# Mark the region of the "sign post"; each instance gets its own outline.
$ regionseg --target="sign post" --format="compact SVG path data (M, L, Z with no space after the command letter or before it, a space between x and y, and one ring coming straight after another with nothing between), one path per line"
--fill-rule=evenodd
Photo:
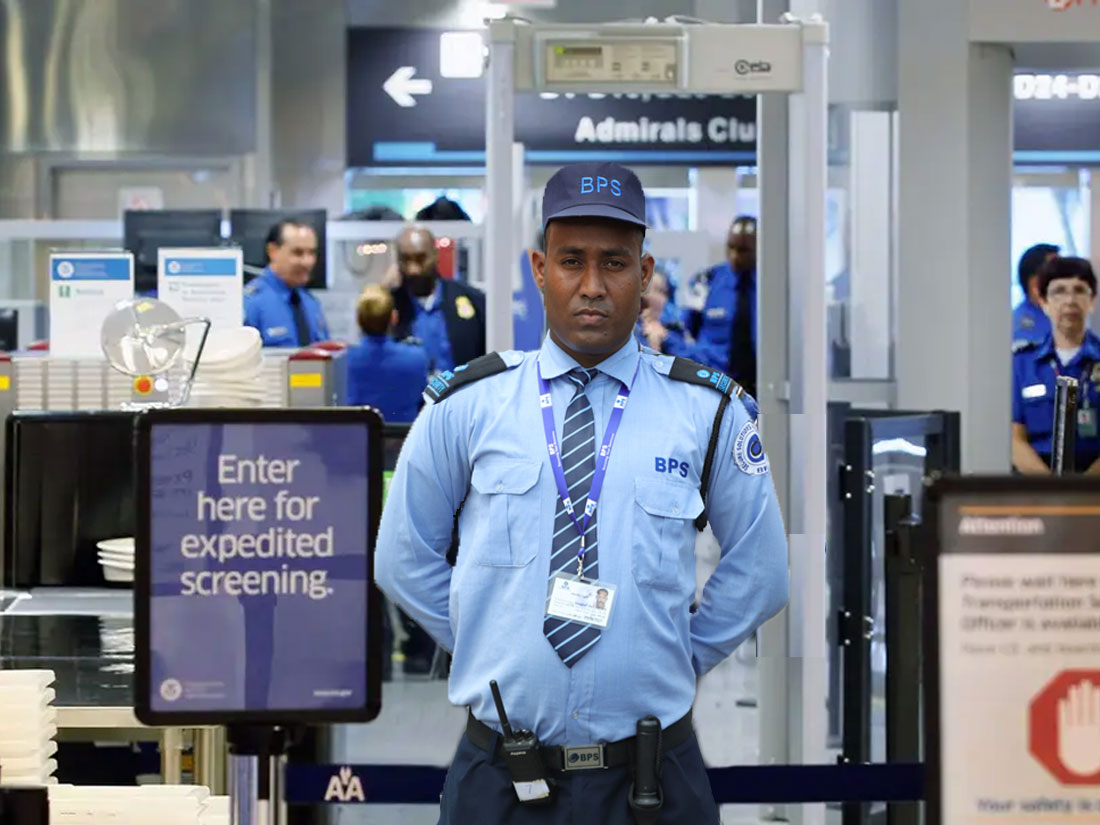
M49 265L50 277L50 351L52 356L69 358L102 357L100 335L102 322L119 302L131 299L133 295L133 256L127 252L51 253Z
M254 824L259 755L280 753L289 734L303 725L371 721L381 709L381 603L372 584L373 544L381 509L382 473L381 419L373 410L151 410L137 419L139 513L135 576L136 660L136 714L144 724L172 726L228 725L235 823Z
M1095 823L1100 817L1100 547L1100 483L1080 476L1061 478L975 478L938 481L929 493L928 617L926 647L926 755L930 825L1007 825L1025 822Z

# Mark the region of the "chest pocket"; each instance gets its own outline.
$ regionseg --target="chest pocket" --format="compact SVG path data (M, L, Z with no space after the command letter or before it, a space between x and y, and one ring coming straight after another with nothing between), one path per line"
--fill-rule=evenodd
M698 490L693 486L662 480L636 479L633 527L632 566L636 584L659 589L674 590L694 588L694 555L695 533L693 521L703 510L704 505Z
M1028 434L1031 438L1050 436L1053 430L1054 404L1054 396L1049 387L1043 396L1022 399L1025 426Z
M537 554L540 534L539 529L541 505L537 484L541 469L541 463L512 459L491 458L479 461L472 470L471 485L484 499L485 507L479 509L479 517L471 532L471 539L474 546L471 553L479 564L496 567L522 567L528 565Z

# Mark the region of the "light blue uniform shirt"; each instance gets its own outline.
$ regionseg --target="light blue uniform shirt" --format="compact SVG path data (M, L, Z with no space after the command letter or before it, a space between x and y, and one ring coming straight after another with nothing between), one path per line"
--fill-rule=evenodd
M693 703L697 678L725 658L764 621L786 605L788 594L787 542L770 474L742 471L733 456L736 436L752 423L744 405L734 398L725 413L710 484L708 515L722 555L694 615L696 516L702 511L699 476L720 394L713 389L667 378L673 358L640 350L633 339L602 363L587 388L599 444L621 382L634 382L615 442L597 511L599 581L617 586L611 619L600 640L570 669L561 661L543 634L552 537L558 495L547 452L538 397L536 360L550 384L558 438L574 386L564 375L578 365L547 337L539 352L501 354L511 368L462 388L421 411L405 442L389 492L378 536L374 575L379 586L453 655L448 698L494 728L500 728L488 681L497 680L513 727L527 727L548 744L584 744L632 737L638 719L652 712L665 727L685 715ZM453 516L464 498L457 563L453 570L444 558L451 541Z

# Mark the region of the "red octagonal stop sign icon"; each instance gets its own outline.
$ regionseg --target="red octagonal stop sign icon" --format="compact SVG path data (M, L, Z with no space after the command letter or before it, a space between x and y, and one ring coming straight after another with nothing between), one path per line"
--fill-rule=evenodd
M1068 785L1087 785L1100 784L1100 670L1068 670L1059 674L1040 691L1031 702L1029 710L1029 751L1058 781Z

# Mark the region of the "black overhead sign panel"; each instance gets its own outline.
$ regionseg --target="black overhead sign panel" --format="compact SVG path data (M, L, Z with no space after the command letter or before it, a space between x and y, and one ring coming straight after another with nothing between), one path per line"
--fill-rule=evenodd
M470 39L474 34L430 29L365 27L348 29L347 162L350 167L389 165L479 165L484 163L486 87L485 76L454 76L477 73L479 45ZM528 162L553 164L583 160L612 159L630 163L750 164L755 161L756 125L756 97L681 95L546 95L518 93L515 102L516 139L525 145ZM454 57L457 44L460 65L456 70Z

